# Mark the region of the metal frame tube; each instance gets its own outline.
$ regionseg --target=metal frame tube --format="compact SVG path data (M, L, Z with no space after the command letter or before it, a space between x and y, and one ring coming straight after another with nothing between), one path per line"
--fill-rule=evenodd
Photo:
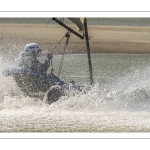
M94 83L93 75L92 70L92 65L91 60L90 49L89 42L88 31L87 24L87 20L85 17L84 21L84 25L85 35L86 44L87 50L88 60L89 66L90 78L90 82L92 86Z
M72 29L66 25L62 22L55 18L52 18L52 19L65 28L69 31L76 35L77 36L82 39L84 39L84 36L83 36L76 32Z

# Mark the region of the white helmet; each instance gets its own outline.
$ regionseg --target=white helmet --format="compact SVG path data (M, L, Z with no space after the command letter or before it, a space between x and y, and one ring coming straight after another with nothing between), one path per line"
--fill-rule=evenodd
M41 50L38 44L36 43L30 43L26 45L24 50L28 53L31 54L38 55L38 54Z

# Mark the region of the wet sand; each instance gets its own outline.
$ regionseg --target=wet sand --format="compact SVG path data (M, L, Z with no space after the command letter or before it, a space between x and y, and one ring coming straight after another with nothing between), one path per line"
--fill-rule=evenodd
M91 53L121 53L142 54L149 54L150 52L150 27L146 27L120 26L104 26L90 25L88 26L89 32L89 36L91 37L90 41L90 45ZM0 24L0 46L4 44L9 42L9 46L15 51L15 49L19 48L23 48L27 43L32 43L34 42L39 44L43 50L44 51L52 51L56 44L63 38L67 31L67 30L62 27L59 25L49 25L45 26L43 23L43 25L31 24ZM82 40L71 33L71 35L68 46L68 53L86 53L86 49L85 40ZM55 54L56 52L58 54L63 52L64 42L65 44L65 38L58 46L55 50ZM72 25L69 26L75 30L76 30L76 27Z

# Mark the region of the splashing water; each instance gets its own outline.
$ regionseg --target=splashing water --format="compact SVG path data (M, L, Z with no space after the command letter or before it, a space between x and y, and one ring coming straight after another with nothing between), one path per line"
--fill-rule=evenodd
M115 55L100 54L98 58L97 55L92 55L96 84L88 90L86 94L78 95L63 96L56 102L50 105L43 103L43 101L24 96L24 95L17 86L12 77L6 78L0 72L0 131L3 132L149 132L150 130L150 83L149 72L150 70L147 61L147 55L142 57L140 61L133 62L131 56L123 55L127 61L122 62L122 58L117 60ZM74 67L72 79L80 78L76 82L84 85L88 84L86 71L83 60L84 55L72 55L72 57L67 58L67 64L72 64L69 62L75 61L73 65ZM63 70L62 76L66 79L70 80L70 76L68 72L65 74L65 69L68 70L69 66ZM8 63L0 61L0 70L10 65ZM80 72L83 76L79 76L79 68L80 60L84 66L80 65L82 72ZM59 58L55 57L56 61ZM11 63L11 65L16 65L16 64ZM128 63L132 64L129 67ZM136 58L137 56L132 56Z

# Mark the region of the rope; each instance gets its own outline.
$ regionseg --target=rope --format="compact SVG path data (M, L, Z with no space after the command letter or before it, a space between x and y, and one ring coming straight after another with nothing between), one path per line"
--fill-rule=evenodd
M66 48L69 41L70 35L70 31L68 31L65 36L66 38L67 36L66 42L64 48L64 52L63 52L61 60L60 65L58 72L58 75L56 76L60 77L60 75L61 71L64 58L65 53L67 49L68 48Z
M53 68L52 59L50 61L51 66L50 64L51 68L51 74L53 74L54 70Z
M56 44L56 45L52 50L52 54L53 52L56 48L58 45L59 44L60 44L62 40L63 40L66 35Z
M66 37L67 33L66 34L55 46L52 50L51 52L53 53L53 51L57 48L58 44L60 44L62 40ZM54 70L53 67L52 59L50 61L51 66L50 64L51 68L51 73L52 75Z

